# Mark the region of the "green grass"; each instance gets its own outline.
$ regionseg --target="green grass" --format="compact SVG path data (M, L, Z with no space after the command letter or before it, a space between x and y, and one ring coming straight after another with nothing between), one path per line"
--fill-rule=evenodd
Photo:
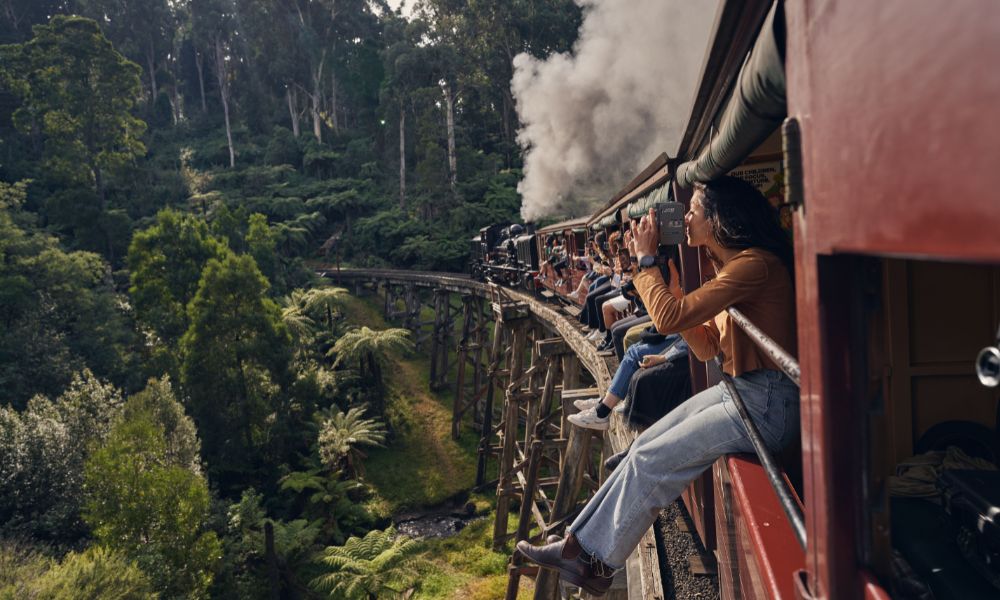
M508 579L507 564L513 547L509 543L501 552L492 551L492 536L495 510L490 510L486 516L469 524L462 532L449 538L426 540L420 543L419 556L427 562L422 573L422 584L414 598L427 600L452 599L494 600L504 597ZM519 597L531 597L534 583L528 578L522 576L519 588ZM495 498L483 496L474 496L473 500L478 506L495 504ZM517 515L511 515L511 521L508 526L509 531L515 531L517 526Z

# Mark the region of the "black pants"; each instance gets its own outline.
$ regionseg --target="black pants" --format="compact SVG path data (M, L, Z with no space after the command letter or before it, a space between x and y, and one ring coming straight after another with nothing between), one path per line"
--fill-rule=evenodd
M608 282L598 287L592 292L588 293L585 305L578 318L580 322L592 327L597 327L596 321L592 317L598 309L594 306L598 296L603 294L611 290L613 286Z
M635 373L630 381L628 394L630 401L627 412L630 422L649 426L691 397L691 389L689 359L687 355L676 357L665 363L653 367L641 369Z
M614 349L619 361L621 361L624 355L624 338L630 328L642 324L651 322L651 317L644 311L642 312L622 319L618 321L612 326L611 330L614 347Z
M612 290L594 299L596 308L595 312L596 324L592 325L593 327L597 327L600 331L605 332L608 330L604 321L603 310L604 303L613 298L621 296L620 288L612 288Z

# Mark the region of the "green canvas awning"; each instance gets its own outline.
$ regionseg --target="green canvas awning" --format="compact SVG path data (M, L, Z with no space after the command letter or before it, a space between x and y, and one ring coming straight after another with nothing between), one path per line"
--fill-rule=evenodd
M670 201L672 193L671 187L669 181L651 190L647 193L629 204L627 208L628 217L631 219L639 218L648 212L649 208L654 207L659 204Z
M735 168L780 125L786 114L786 85L784 69L784 16L780 8L781 3L776 2L772 7L753 48L737 79L735 86L715 127L716 133L695 159L681 164L677 171L677 182L684 187L689 187L696 182L706 182Z

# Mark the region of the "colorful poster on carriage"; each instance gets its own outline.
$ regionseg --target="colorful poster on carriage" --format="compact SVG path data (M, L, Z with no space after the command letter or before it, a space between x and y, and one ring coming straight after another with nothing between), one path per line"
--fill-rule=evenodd
M782 227L791 230L791 213L784 204L784 194L783 161L779 158L750 162L732 170L729 174L745 180L754 185L768 200L774 206L779 209Z

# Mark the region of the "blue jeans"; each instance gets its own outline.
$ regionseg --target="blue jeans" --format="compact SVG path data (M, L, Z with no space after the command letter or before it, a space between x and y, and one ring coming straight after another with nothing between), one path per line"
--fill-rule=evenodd
M754 452L731 398L721 383L690 398L637 437L627 456L612 473L569 528L584 550L612 568L622 568L643 535L655 521L661 510L676 500L685 488L720 457L728 453ZM736 388L769 449L775 451L785 446L797 436L799 428L799 389L782 372L760 369L734 377Z
M594 280L588 287L588 293L594 292L592 291L611 280L607 275L601 275Z
M680 337L677 333L665 337L664 341L656 344L652 344L641 342L634 344L625 352L622 360L617 369L609 386L608 391L619 398L623 398L627 395L629 383L634 373L639 369L639 365L643 357L647 355L660 353L675 342Z

